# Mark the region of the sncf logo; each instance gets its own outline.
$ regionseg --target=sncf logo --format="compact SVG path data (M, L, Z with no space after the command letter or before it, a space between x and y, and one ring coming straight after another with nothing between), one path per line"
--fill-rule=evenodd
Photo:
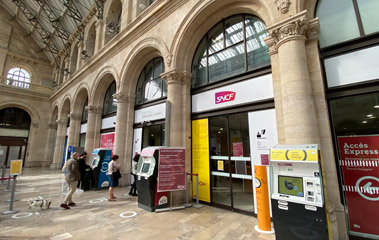
M229 91L222 91L224 92L219 92L215 94L215 104L223 103L225 102L234 101L236 94L235 92Z

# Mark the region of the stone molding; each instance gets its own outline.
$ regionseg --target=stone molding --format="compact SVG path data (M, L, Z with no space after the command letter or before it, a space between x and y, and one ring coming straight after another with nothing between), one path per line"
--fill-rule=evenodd
M116 99L118 103L134 103L135 101L135 97L137 96L133 93L130 92L126 94L120 93L116 93L112 95L114 99L115 98Z
M304 40L310 39L311 40L318 40L319 25L318 18L308 20L306 16L307 12L306 10L298 14L267 28L269 35L265 40L265 41L269 48L269 54L273 55L278 53L278 48L284 43L293 40L303 39Z
M57 119L56 121L58 126L61 125L65 125L67 123L66 119Z
M166 72L161 74L161 78L166 81L167 85L174 84L191 85L192 73L190 73L186 71L181 71L171 70L173 71Z
M56 123L49 123L48 126L49 129L56 129L58 124Z
M34 128L38 128L39 127L39 123L33 123L30 125Z
M94 113L98 114L102 113L102 108L101 106L89 105L84 108L90 113Z

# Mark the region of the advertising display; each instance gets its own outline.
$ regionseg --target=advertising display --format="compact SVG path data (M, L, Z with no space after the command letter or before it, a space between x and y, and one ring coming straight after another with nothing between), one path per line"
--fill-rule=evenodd
M185 170L185 149L160 149L160 152L158 166L158 187L157 191L160 192L165 191L163 192L169 191L184 190L186 189L185 182L186 173ZM142 168L142 172L144 171Z
M201 201L210 202L210 178L209 174L210 170L209 161L209 146L208 123L208 119L201 119L192 121L192 169L193 167L192 173L199 175L199 198ZM196 198L196 184L193 184L193 198ZM193 177L193 183L196 183L196 177Z
M114 146L114 140L115 134L114 132L112 133L101 134L100 148L108 148L112 149L113 152Z
M94 180L93 187L96 189L100 189L109 186L109 182L107 174L109 162L111 161L112 153L112 149L106 148L99 148L93 150L90 162L90 164L93 168Z
M338 143L340 155L340 166L342 170L344 183L344 189L348 212L349 226L351 233L364 236L371 235L379 236L379 230L377 222L377 218L379 215L379 136L355 136L353 137L338 137Z

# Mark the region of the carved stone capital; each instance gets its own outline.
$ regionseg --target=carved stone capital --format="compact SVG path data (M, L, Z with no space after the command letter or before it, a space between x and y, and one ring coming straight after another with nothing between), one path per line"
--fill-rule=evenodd
M34 128L38 128L39 127L39 123L33 123L30 125Z
M289 10L289 8L291 4L290 0L276 0L277 8L282 14L286 14Z
M57 119L56 121L58 125L65 125L67 122L67 120L65 119Z
M89 112L87 113L95 113L97 114L102 113L102 108L101 106L89 105L84 108Z
M172 57L172 54L168 54L170 55L167 55L165 61L169 67L171 67L172 59L173 55Z
M71 121L80 121L81 119L81 115L77 114L74 114L72 113L68 115L68 119L69 117Z
M166 81L167 85L174 84L179 84L186 85L191 84L191 82L192 74L186 71L179 72L179 71L172 70L172 71L161 74L161 78Z
M304 40L317 38L318 34L319 27L318 23L318 19L313 19L309 21L306 16L307 10L300 13L287 19L267 28L269 35L265 40L265 41L269 48L269 54L272 55L277 53L279 47L284 43L293 40L303 39Z
M116 99L118 103L123 103L128 101L127 95L126 97L123 93L116 93L112 95L114 99Z
M49 123L48 126L49 129L56 129L58 124L56 123Z

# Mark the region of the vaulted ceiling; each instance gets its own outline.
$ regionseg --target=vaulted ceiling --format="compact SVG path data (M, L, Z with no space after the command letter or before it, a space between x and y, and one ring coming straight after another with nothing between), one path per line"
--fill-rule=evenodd
M96 12L98 18L102 18L103 8L103 0L1 0L0 5L5 8L33 38L49 59L51 61L59 64L62 51L67 51L75 38L82 38L82 31L84 28L83 20L92 11Z

